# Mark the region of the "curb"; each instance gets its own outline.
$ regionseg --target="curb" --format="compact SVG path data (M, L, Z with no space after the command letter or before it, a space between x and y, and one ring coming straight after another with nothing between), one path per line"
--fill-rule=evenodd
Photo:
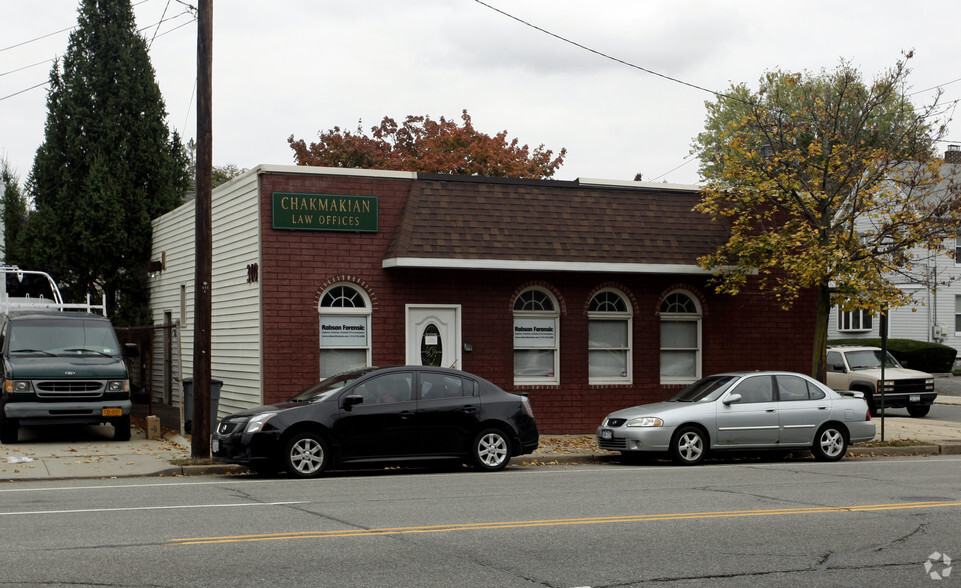
M961 455L961 441L938 444L898 447L849 447L845 458L907 456ZM565 465L587 465L613 463L621 463L621 456L617 453L585 453L581 454L533 454L512 459L511 465L527 467ZM227 464L173 466L173 475L193 476L206 475L240 475L253 474L254 472L243 466ZM801 452L801 457L792 457L785 461L808 459L809 452ZM171 475L162 473L159 475Z

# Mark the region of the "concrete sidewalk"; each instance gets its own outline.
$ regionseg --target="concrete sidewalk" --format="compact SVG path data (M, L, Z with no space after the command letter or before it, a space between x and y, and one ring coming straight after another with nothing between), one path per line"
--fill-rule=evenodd
M246 472L244 468L222 464L193 466L171 464L172 460L189 459L191 450L189 442L178 434L168 432L163 439L148 440L142 428L134 424L131 441L113 441L113 427L106 425L89 427L25 427L20 430L21 440L17 444L0 445L0 481L52 479L108 478L155 476L206 475ZM913 440L918 443L903 447L873 447L863 444L849 448L849 456L961 454L961 430L958 423L925 418L911 418L902 410L892 410L892 416L883 419L885 441ZM539 449L533 454L516 458L513 464L540 465L596 463L614 460L619 454L598 450L593 435L542 435ZM961 396L938 396L937 404L961 405ZM881 439L882 419L878 416L875 420L878 431L877 440Z
M114 441L112 425L94 426L36 427L21 427L19 443L0 445L0 480L95 478L173 475L182 474L182 467L171 464L171 460L190 457L190 449L184 439L147 440L143 428L136 425L131 426L131 441Z

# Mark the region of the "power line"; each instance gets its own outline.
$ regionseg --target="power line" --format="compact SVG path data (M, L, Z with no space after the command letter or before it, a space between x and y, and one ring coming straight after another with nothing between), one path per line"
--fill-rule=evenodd
M0 48L0 52L6 51L12 49L35 42L46 38L60 34L67 31L71 31L72 29L76 28L76 25L70 27L38 37L9 46L8 47Z
M518 22L528 27L566 43L604 58L629 67L715 96L739 100L738 98L666 75L650 69L637 65L586 46L536 25L488 4L481 0L473 0L477 3L491 10ZM961 77L942 84L908 94L909 97L936 89L940 90L945 86L961 81ZM656 177L652 181L659 179L685 166L694 161L693 156L687 156L680 165ZM946 102L943 106L956 108L961 99ZM938 142L959 143L959 141L942 140Z
M162 19L156 23L149 25L137 30L138 33L142 33L147 30L156 26L158 30L163 23L169 22L180 18L185 15L194 15L190 10L186 10L167 19ZM151 45L155 38L164 36L197 21L195 15L190 20L158 34L155 30L154 37L150 40ZM26 41L17 44L0 50L1 51L24 45L51 36L75 29L77 25L75 26ZM48 81L35 85L13 93L6 96L0 97L0 102L29 91L49 84L49 79ZM0 76L6 75L48 63L54 62L54 58L43 61L4 72L0 72ZM150 46L148 43L148 51Z
M524 25L569 44L604 58L637 70L701 91L720 97L729 97L723 93L696 85L655 71L629 62L594 49L547 30L490 5L480 0L473 0L477 3Z
M37 88L45 86L50 83L47 81L36 85L29 87L6 96L0 97L0 101L2 101L14 97L18 95Z
M148 44L148 51L150 48L154 40L155 39L160 28L160 24L162 23L168 9L170 5L170 0L168 0L163 12L161 16L161 20L157 23L157 27L154 32L153 36Z

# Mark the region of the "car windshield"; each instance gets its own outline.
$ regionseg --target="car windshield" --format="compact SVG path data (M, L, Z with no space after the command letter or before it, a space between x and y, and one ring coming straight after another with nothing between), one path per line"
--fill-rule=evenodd
M704 378L688 386L670 398L667 402L707 402L715 400L737 379L737 376L729 375L718 375Z
M342 373L328 378L310 386L288 400L293 402L320 402L332 396L349 384L377 368L366 368Z
M849 365L852 370L872 369L876 369L881 367L883 355L881 349L875 350L867 350L849 351L845 354ZM889 354L887 354L887 361L884 366L888 368L901 368L900 364Z
M11 354L74 355L90 354L114 356L119 354L119 344L109 323L103 320L68 320L54 318L50 319L33 319L13 321L10 323L8 349Z

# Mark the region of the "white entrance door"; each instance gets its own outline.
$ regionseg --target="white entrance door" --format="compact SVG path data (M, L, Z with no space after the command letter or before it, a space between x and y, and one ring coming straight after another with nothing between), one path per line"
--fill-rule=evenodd
M408 365L430 365L457 369L461 369L461 335L460 331L461 315L461 305L412 305L406 305L406 356Z

